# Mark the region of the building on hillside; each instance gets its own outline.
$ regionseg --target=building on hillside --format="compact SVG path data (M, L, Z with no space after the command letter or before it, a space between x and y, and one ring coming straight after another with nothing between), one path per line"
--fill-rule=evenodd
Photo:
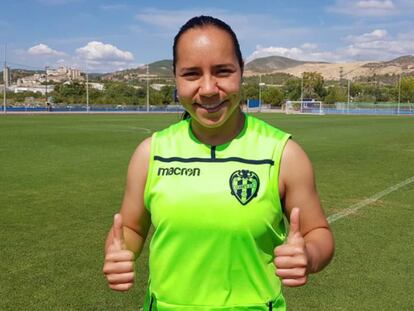
M43 95L47 94L46 93L46 91L49 93L53 91L54 90L54 86L52 85L47 85L49 86L44 85L24 86L18 86L14 85L8 88L15 93L30 92L40 93Z
M155 90L158 91L160 91L164 86L168 86L165 84L160 84L152 83L154 84L150 84L150 87Z
M9 88L10 82L10 71L9 67L5 67L3 71L3 78L4 84L7 90L8 86Z
M140 82L143 82L147 80L147 79L154 80L152 79L157 79L158 77L158 75L154 74L138 74L137 77Z
M47 69L46 74L47 72L47 77L48 81L58 82L59 83L63 81L72 80L83 80L80 70L66 67L62 66L57 69Z
M102 83L88 82L89 87L90 87L97 90L102 91L104 90L104 84Z
M17 80L17 86L22 87L36 87L43 83L47 82L51 82L60 83L67 81L84 80L84 78L81 74L80 70L66 67L62 66L57 69L46 69L46 73L36 74L22 78Z

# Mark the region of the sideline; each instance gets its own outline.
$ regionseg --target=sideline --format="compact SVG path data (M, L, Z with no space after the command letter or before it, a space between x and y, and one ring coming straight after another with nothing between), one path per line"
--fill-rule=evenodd
M342 218L355 213L360 209L370 204L375 202L381 198L405 186L414 182L414 176L409 178L384 190L375 194L374 195L351 206L337 213L331 215L327 217L328 223L332 223Z

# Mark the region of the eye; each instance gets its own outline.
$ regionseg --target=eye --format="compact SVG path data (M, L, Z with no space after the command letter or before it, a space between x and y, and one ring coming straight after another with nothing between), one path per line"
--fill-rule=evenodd
M199 75L200 74L196 71L186 71L181 74L181 77L183 77L187 79L196 79Z
M221 68L219 69L218 69L216 73L218 75L216 76L222 77L226 77L230 75L232 72L233 74L233 70L232 70L229 68Z

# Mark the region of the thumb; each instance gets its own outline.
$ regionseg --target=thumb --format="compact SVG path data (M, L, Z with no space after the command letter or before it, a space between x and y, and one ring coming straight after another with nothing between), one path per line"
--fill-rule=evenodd
M113 244L114 244L120 248L121 250L124 244L123 227L122 217L121 214L118 213L114 215L113 232Z
M288 237L292 237L298 233L301 234L300 231L300 210L298 207L294 207L291 212L290 215L290 227Z

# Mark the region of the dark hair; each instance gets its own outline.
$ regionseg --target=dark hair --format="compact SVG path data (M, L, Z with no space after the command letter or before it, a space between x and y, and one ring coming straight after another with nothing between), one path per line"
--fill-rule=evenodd
M189 30L195 28L200 28L208 26L213 26L218 28L224 31L230 35L238 62L242 73L244 68L244 63L241 52L239 43L236 35L230 26L221 20L210 16L206 16L202 15L200 16L194 17L189 20L181 27L179 31L174 38L173 47L173 73L175 74L176 69L177 55L177 48L179 40L184 33ZM190 117L190 115L186 110L182 116L182 119L186 119Z
M221 20L210 16L201 15L201 16L194 17L189 20L182 26L177 34L174 39L173 46L173 73L175 74L177 58L177 48L178 42L182 35L187 31L194 28L201 28L207 26L214 26L222 30L223 30L229 34L232 40L235 53L242 72L243 72L244 64L240 47L238 40L236 35L230 26Z

